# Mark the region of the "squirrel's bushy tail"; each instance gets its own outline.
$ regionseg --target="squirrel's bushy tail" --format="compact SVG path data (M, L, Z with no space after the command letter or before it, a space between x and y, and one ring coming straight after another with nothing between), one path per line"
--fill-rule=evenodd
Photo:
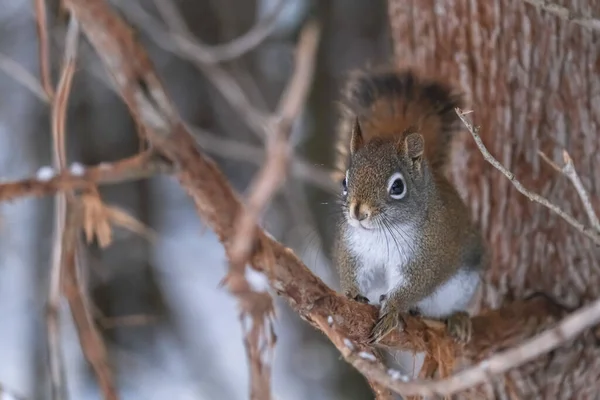
M464 108L462 94L449 85L441 81L421 77L413 68L398 69L388 67L353 73L347 83L341 103L342 107L342 115L338 128L336 142L337 159L336 164L336 174L343 174L347 168L349 147L352 127L358 117L362 132L368 142L374 137L392 138L411 128L416 129L423 135L425 144L425 156L430 166L437 170L445 168L448 161L453 133L462 126L454 108Z

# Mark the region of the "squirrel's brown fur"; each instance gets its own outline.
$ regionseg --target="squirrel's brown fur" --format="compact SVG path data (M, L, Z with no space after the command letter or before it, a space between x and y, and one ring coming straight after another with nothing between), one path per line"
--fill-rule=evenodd
M453 135L461 126L454 108L464 108L463 96L450 86L435 80L422 77L412 69L401 69L394 67L380 67L375 69L355 71L351 75L342 94L341 109L342 116L337 130L336 147L337 157L335 163L335 180L341 180L348 166L350 136L357 117L366 142L376 138L389 138L397 136L410 129L415 129L423 135L425 144L425 157L432 169L443 172L447 166L449 151Z
M454 108L463 108L462 96L449 85L419 76L414 70L386 68L354 73L351 77L343 97L344 114L338 135L338 178L343 174L343 219L338 228L335 251L342 289L347 296L362 301L383 299L380 319L372 333L374 341L399 324L399 313L416 309L429 317L449 318L449 328L465 339L469 321L466 307L478 287L481 271L487 266L486 249L478 227L472 222L468 208L446 176L453 135L462 126Z

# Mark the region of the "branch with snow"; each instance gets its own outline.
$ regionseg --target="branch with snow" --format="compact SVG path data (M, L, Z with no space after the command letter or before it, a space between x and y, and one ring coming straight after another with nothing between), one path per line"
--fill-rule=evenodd
M34 196L38 197L53 194L60 191L83 190L98 184L113 184L147 178L160 173L170 173L174 170L172 164L150 151L148 151L113 163L104 162L94 166L85 166L79 163L74 163L66 170L59 172L51 166L43 166L39 168L34 177L28 179L12 182L0 183L0 201L10 201L27 196Z

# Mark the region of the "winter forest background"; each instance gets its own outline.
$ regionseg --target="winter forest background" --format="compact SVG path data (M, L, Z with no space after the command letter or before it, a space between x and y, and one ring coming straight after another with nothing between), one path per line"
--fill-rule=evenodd
M298 33L309 17L317 16L322 28L310 94L290 137L295 147L295 170L269 208L264 224L273 236L296 251L309 268L333 288L339 287L329 259L332 228L331 182L314 174L331 166L333 131L337 116L338 90L349 70L394 59L413 62L427 70L459 80L473 104L486 146L524 183L581 220L586 216L569 181L540 159L538 149L559 163L563 148L570 153L597 210L599 195L600 41L597 0L563 2L575 15L596 16L586 27L534 8L534 1L492 0L485 3L465 0L440 1L294 0L268 0L179 0L174 2L197 40L210 46L229 42L259 25L270 34L253 51L218 65L235 79L254 108L271 113L292 73ZM227 269L224 250L212 231L203 227L191 200L172 177L161 177L99 187L103 202L120 207L158 233L155 241L116 226L111 247L89 246L85 259L87 284L123 399L248 399L248 366L235 299L219 285ZM574 307L593 301L599 295L599 249L553 214L519 194L505 177L485 162L467 134L460 144L453 175L493 247L493 261L479 305L498 308L504 302L542 289ZM45 314L53 240L53 196L20 199L0 205L0 397L15 392L27 399L50 399ZM202 147L214 158L237 190L243 192L264 160L263 144L213 82L215 75L165 48L170 39L154 0L110 1L135 28L173 100ZM14 61L39 78L38 35L36 31L34 1L0 0L0 180L11 181L33 176L52 161L49 106L14 77ZM363 377L343 361L331 343L276 297L276 344L272 389L274 399L364 399L373 396ZM69 163L94 164L119 160L139 152L138 132L126 108L111 87L102 63L86 41L81 39L69 107L66 131ZM600 374L600 352L593 337L585 335L550 355L485 383L488 398L580 398L597 391ZM61 305L62 344L70 399L100 399L96 381L84 357L65 301ZM58 0L48 1L52 71L56 83L64 50L66 22L60 20Z

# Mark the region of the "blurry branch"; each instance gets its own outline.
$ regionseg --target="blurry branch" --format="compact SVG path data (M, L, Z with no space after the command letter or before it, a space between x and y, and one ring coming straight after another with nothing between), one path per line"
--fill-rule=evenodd
M31 74L21 65L0 52L0 69L4 71L8 75L23 85L28 89L42 101L46 103L50 102L46 91L35 77Z
M220 92L233 108L245 121L248 125L259 137L263 137L265 130L269 129L268 115L264 112L255 108L235 79L226 71L216 64L210 62L210 47L198 44L198 39L194 38L172 2L164 0L156 0L157 5L160 5L159 9L169 28L169 33L141 7L136 6L135 11L127 15L140 26L159 47L193 63L196 67L206 75L208 79Z
M83 167L83 171L78 171L74 168L57 173L52 168L46 171L53 176L44 176L46 169L41 169L37 177L14 182L0 183L0 201L8 201L27 196L41 196L53 194L60 191L65 191L90 188L93 184L113 184L142 179L153 176L158 173L169 173L173 171L172 165L165 160L148 151L113 163L105 162L95 166Z
M200 146L208 152L217 155L233 160L247 162L259 165L265 158L265 151L261 148L235 140L223 138L217 135L195 127L189 127ZM290 171L292 175L319 188L324 191L335 194L339 192L339 185L330 178L331 174L328 169L316 166L309 163L297 155L292 155L290 162Z
M143 131L152 145L176 165L176 177L195 203L200 216L211 226L223 244L228 255L231 256L231 238L235 235L237 216L245 212L245 208L214 162L202 155L180 118L155 72L146 52L135 40L131 30L102 0L65 0L65 4L79 20L86 35L112 76L119 91L134 117L144 127ZM306 320L326 334L347 359L369 379L403 394L451 393L453 389L446 389L448 380L425 382L405 382L397 371L387 371L366 349L367 337L377 317L376 307L348 300L328 287L303 264L292 251L284 247L261 229L256 228L256 240L250 256L250 263L253 268L266 274L272 287ZM541 324L557 314L553 304L542 297L524 301L517 301L503 308L486 312L472 318L473 328L473 339L463 348L457 346L447 335L443 323L430 322L406 315L407 329L402 332L391 332L381 344L414 351L426 351L434 357L452 355L479 358L500 347L510 345L537 330ZM553 334L576 335L585 325L569 324L569 330L554 331ZM570 316L577 321L588 309Z
M249 31L225 44L210 46L205 45L196 40L192 40L184 35L172 33L174 40L181 42L181 47L186 49L188 52L197 54L196 58L205 64L216 64L234 60L253 50L257 47L273 32L276 27L280 13L286 4L286 0L279 0L273 10L269 15L252 27ZM179 24L184 20L173 15L173 8L164 6L166 3L162 0L153 0L163 16L170 15L169 19L174 26Z
M548 0L522 0L527 3L556 16L560 18L581 26L594 30L600 31L600 18L590 15L586 15L573 11L569 8Z
M82 204L71 197L68 201L68 214L66 226L63 232L63 259L64 277L62 281L62 289L69 303L72 316L75 323L83 354L94 370L98 384L103 393L104 399L111 400L118 400L114 382L113 375L109 364L107 351L102 338L94 322L87 299L84 294L83 285L79 278L78 262L80 258L78 254L79 234L82 222Z
M41 83L45 96L48 100L52 100L54 96L51 74L51 62L49 50L49 45L47 21L46 6L45 0L35 0L36 25L39 44L39 58Z
M69 210L67 196L72 199L73 193L67 190L66 192L58 192L55 199L54 242L52 249L52 263L50 273L50 284L47 307L49 311L47 318L49 362L52 388L52 399L57 400L65 398L67 394L64 361L60 341L60 315L61 283L63 276L65 263L67 263L65 250L69 243L65 243ZM53 146L52 160L54 168L59 171L66 170L65 124L68 102L75 66L78 45L79 25L75 19L71 17L66 35L66 40L62 69L55 96L51 102L51 119ZM39 26L46 24L38 21Z
M316 52L319 41L319 27L311 22L302 32L297 50L295 72L279 103L275 116L275 126L272 131L267 133L267 160L251 184L246 205L247 209L237 223L237 231L232 240L231 259L232 264L240 264L245 263L253 240L253 231L256 226L256 222L267 204L283 182L287 173L290 149L289 138L293 123L301 111L311 86L314 69Z
M261 293L244 290L241 294L238 288L241 284L244 288L249 285L244 275L247 260L252 248L257 221L262 213L285 179L288 167L290 150L289 139L293 124L304 106L312 81L320 30L316 23L310 22L302 32L296 52L296 67L290 82L285 90L273 119L275 127L267 134L267 160L251 184L245 211L241 213L235 222L236 229L229 252L230 268L225 281L233 294L237 296L242 313L242 319L247 315L251 316L254 329L247 334L245 340L251 368L251 399L270 399L270 371L265 373L266 366L261 361L260 336L267 336L270 347L274 346L274 336L263 331L262 324L270 322L266 320L274 311L272 299L266 291L262 292L263 299L255 297ZM261 306L267 302L268 307Z
M456 112L469 131L485 160L509 179L509 180L517 190L531 200L540 204L549 209L598 245L600 245L600 231L595 231L587 227L583 224L544 197L525 188L521 182L517 180L513 173L501 164L487 149L483 143L479 134L479 127L473 125L466 117L466 113L457 108Z
M77 330L82 350L86 359L91 365L106 400L117 400L112 374L108 364L105 346L93 322L90 312L83 295L83 289L78 279L77 258L78 233L80 228L78 205L73 189L57 193L56 200L54 242L48 306L51 311L48 316L48 329L50 360L50 367L52 378L52 399L63 399L67 397L64 367L60 345L60 314L59 310L61 295L64 289ZM71 16L66 34L64 58L61 75L56 90L56 94L52 99L52 113L53 160L54 166L60 173L66 170L67 164L65 131L68 102L75 70L79 40L80 28L78 20Z

